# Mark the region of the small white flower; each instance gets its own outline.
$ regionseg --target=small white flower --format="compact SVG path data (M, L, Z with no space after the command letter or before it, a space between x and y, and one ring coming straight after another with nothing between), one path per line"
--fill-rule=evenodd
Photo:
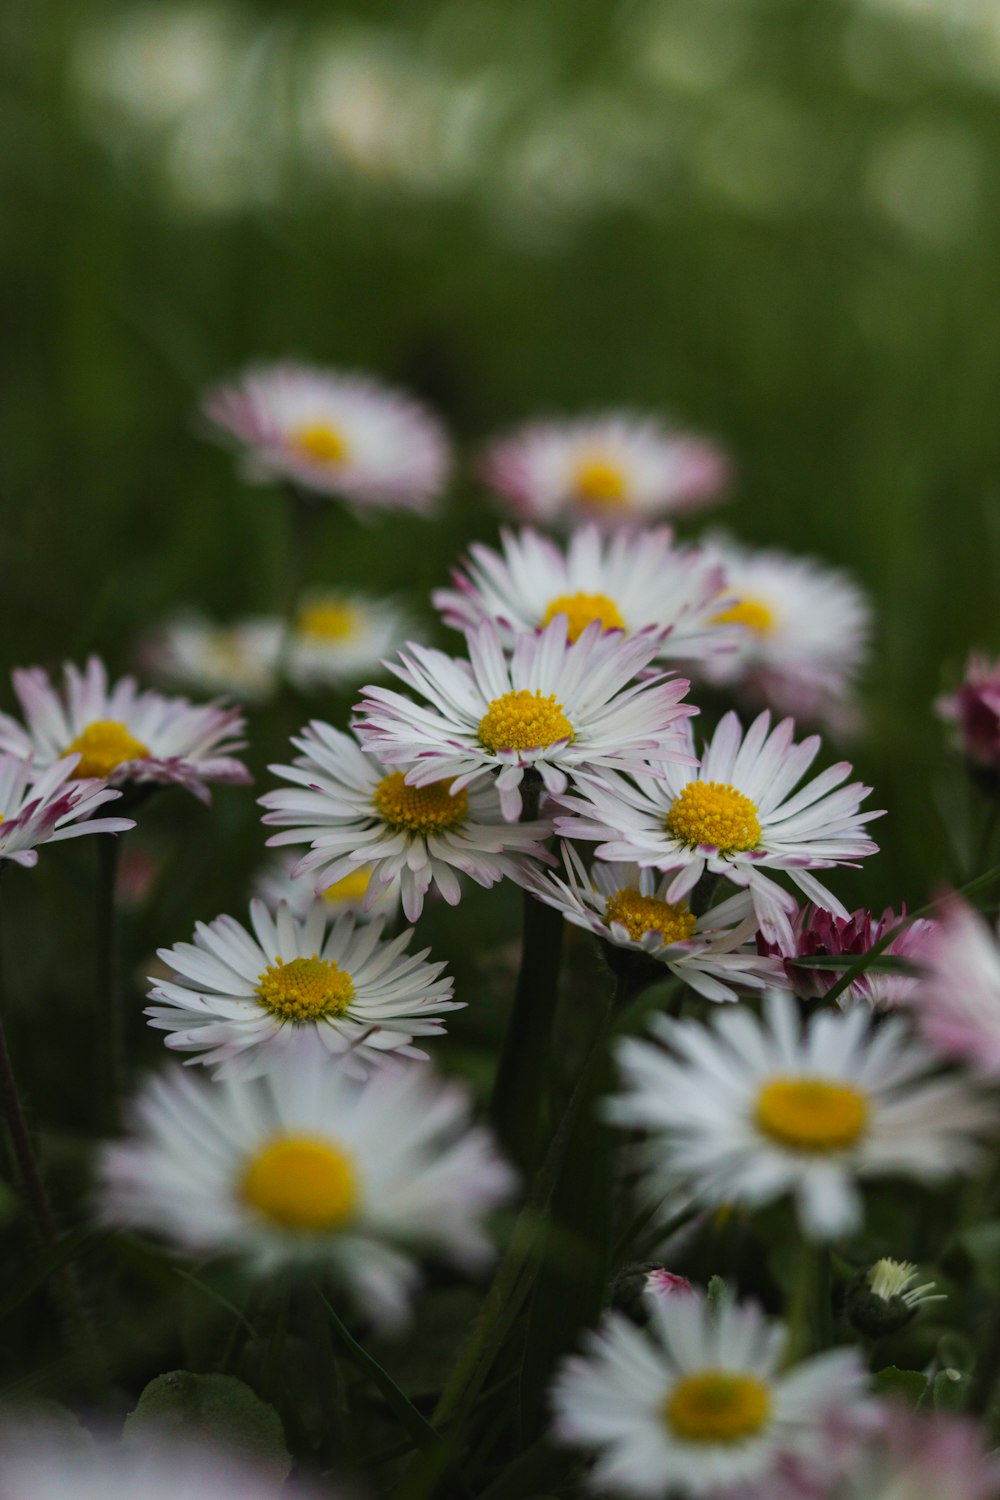
M300 857L293 853L272 857L258 873L253 886L253 894L272 909L285 902L296 919L304 920L319 895L332 915L350 913L359 923L380 916L388 920L396 914L399 904L399 884L382 885L374 881L374 866L367 864L354 865L348 874L317 891L317 880L304 876L295 877L293 871L298 868Z
M12 754L4 753L0 755L0 861L9 860L25 867L33 867L38 861L37 845L90 834L117 833L135 827L134 820L117 817L94 818L93 814L103 805L120 797L122 793L107 788L102 779L75 780L78 756L74 755L55 762L43 771L37 771L32 763Z
M245 744L237 738L245 727L241 711L213 703L197 706L183 699L140 690L132 677L123 677L110 687L103 662L91 656L82 674L72 663L65 666L63 693L58 691L41 668L14 671L12 680L27 721L26 727L7 714L0 714L0 749L25 758L32 757L41 769L72 753L80 756L74 775L82 779L100 777L115 785L161 783L179 784L205 801L209 800L208 782L246 784L251 780L248 770L231 754Z
M432 598L448 624L467 633L485 620L494 620L505 646L512 647L521 633L543 629L559 612L567 616L570 639L575 640L592 620L599 620L604 631L653 632L659 637L658 658L691 661L735 649L742 631L717 624L725 578L721 567L693 548L674 548L669 527L634 532L618 531L606 537L593 523L573 532L565 549L531 529L501 535L502 552L474 543L464 569L454 571L455 589L437 591Z
M521 812L521 783L528 768L537 771L548 793L559 793L582 771L614 766L626 770L691 758L676 732L678 724L697 709L679 702L688 690L687 680L660 676L634 681L656 653L656 642L647 636L604 635L595 620L575 642L567 643L566 617L558 616L539 634L521 636L508 660L493 622L485 622L468 635L469 662L412 644L391 669L408 686L431 703L430 709L392 690L367 686L358 729L363 746L389 764L407 763L406 782L419 787L451 777L452 796L487 774L495 773L504 818L513 821Z
M858 1180L905 1175L933 1183L969 1171L979 1156L976 1138L995 1125L995 1111L961 1079L931 1076L936 1060L898 1018L875 1025L867 1008L819 1013L803 1026L791 996L770 991L763 1020L744 1006L714 1010L707 1025L659 1016L650 1024L654 1034L669 1050L631 1038L618 1048L626 1090L608 1106L617 1124L650 1132L642 1151L646 1190L652 1200L677 1206L678 1198L709 1207L738 1203L756 1208L788 1193L794 1196L804 1234L823 1240L854 1232L862 1222Z
M493 1248L483 1226L484 1215L513 1190L513 1173L497 1156L488 1133L470 1123L470 1101L463 1088L438 1081L422 1066L388 1063L362 1084L311 1047L290 1051L269 1074L257 1079L211 1082L178 1068L148 1081L134 1104L132 1136L104 1148L99 1163L101 1216L109 1224L154 1232L193 1254L231 1254L262 1275L294 1264L326 1264L371 1316L388 1323L404 1314L418 1279L413 1254L433 1254L472 1271L492 1259Z
M671 903L683 899L707 870L749 890L762 933L786 951L794 944L790 915L796 912L796 901L764 872L781 871L816 905L847 919L848 911L811 871L849 863L878 850L863 829L879 812L858 813L859 805L870 789L857 782L842 786L852 768L847 762L837 763L793 793L821 747L816 735L794 744L794 722L787 718L772 730L766 710L744 732L735 713L724 715L695 774L682 765L664 765L655 775L634 773L635 786L616 775L591 776L578 786L577 795L558 798L574 816L556 818L556 831L569 838L602 840L596 852L603 860L630 860L664 871L678 871L665 894Z
M866 1375L855 1350L838 1349L787 1367L787 1330L767 1320L757 1303L737 1304L727 1296L713 1308L701 1294L646 1297L650 1320L643 1330L618 1313L606 1314L598 1330L587 1337L585 1353L565 1360L552 1391L557 1434L563 1441L599 1451L587 1482L594 1492L662 1500L669 1496L724 1496L747 1484L764 1481L789 1459L815 1465L818 1436L830 1412L847 1421L861 1411Z
M346 683L355 684L359 676L377 669L382 658L394 652L406 639L411 626L405 614L391 601L371 599L360 594L341 591L315 590L305 596L297 610L285 655L284 669L290 681L305 692Z
M279 619L265 616L251 617L220 626L195 612L187 612L167 622L144 644L141 658L151 672L178 685L202 692L227 694L246 702L261 703L271 697L278 686L278 667L284 635L284 623Z
M295 787L269 792L259 800L268 810L262 821L290 830L273 836L268 844L309 843L312 849L296 865L297 875L313 874L317 890L367 867L373 871L367 899L373 905L383 890L399 890L407 920L416 921L431 885L453 906L461 899L461 874L488 888L505 877L519 880L532 859L549 859L541 843L552 831L548 821L512 825L503 820L497 788L488 784L455 791L449 778L417 786L408 785L405 771L382 763L375 755L360 749L354 738L316 720L292 743L301 753L293 765L269 768Z
M284 479L311 491L342 497L362 513L375 506L429 511L443 488L449 465L448 443L439 422L421 403L366 376L287 363L250 369L234 383L220 386L206 395L202 408L209 420L244 451L246 476L255 481Z
M658 515L701 507L717 499L728 478L727 460L715 443L669 427L655 417L623 412L571 420L530 423L495 443L485 453L481 469L486 482L523 517L544 524L587 517L606 527L641 524Z
M760 989L781 975L776 960L759 957L755 946L746 947L758 929L749 896L741 893L697 917L685 900L673 904L665 898L670 879L633 863L597 862L588 873L576 849L563 842L564 877L552 872L528 871L523 883L537 898L560 911L567 920L614 945L649 955L703 996L714 1001L736 1001L733 985Z
M425 962L429 950L405 954L413 929L383 943L381 918L357 927L351 914L339 915L328 929L329 907L317 900L301 922L281 905L274 916L256 899L249 907L253 934L228 915L196 927L194 942L159 951L158 957L173 970L173 981L155 981L149 997L161 1003L145 1010L154 1027L167 1031L166 1046L200 1055L191 1060L217 1066L216 1076L251 1076L272 1067L276 1056L299 1045L304 1035L313 1037L327 1053L360 1064L374 1062L392 1050L414 1058L427 1056L411 1045L414 1038L442 1033L441 1013L462 1007L452 1000L453 980L440 977L445 964Z

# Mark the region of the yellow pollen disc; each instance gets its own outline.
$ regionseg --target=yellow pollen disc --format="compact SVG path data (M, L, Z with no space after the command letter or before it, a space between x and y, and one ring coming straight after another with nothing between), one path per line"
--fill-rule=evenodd
M763 635L768 633L774 628L775 618L772 609L763 601L752 598L743 598L713 617L713 623L722 624L729 623L738 624L755 633Z
M713 782L692 781L674 800L664 821L667 831L692 848L701 845L716 846L721 854L749 851L757 847L762 835L755 803L731 785Z
M318 601L303 607L298 613L296 624L297 633L304 637L326 641L346 640L358 633L359 611L352 606L331 601Z
M324 900L334 905L362 900L367 893L373 867L365 864L325 888L322 894Z
M755 1116L758 1127L767 1135L785 1147L806 1152L838 1151L853 1146L864 1133L870 1114L868 1097L855 1087L815 1077L778 1077L762 1086L756 1102Z
M443 832L464 823L468 810L468 795L464 789L453 796L450 791L453 778L448 778L419 787L406 784L404 772L398 771L386 776L380 781L373 794L373 801L376 811L389 827L419 834Z
M338 1228L353 1215L359 1201L359 1185L354 1163L348 1154L325 1140L303 1136L287 1136L266 1145L247 1167L242 1185L244 1199L268 1219L289 1229L305 1231L322 1231Z
M558 596L549 603L540 622L541 629L545 627L559 614L566 615L568 624L567 635L569 641L575 642L587 626L595 620L599 621L604 631L625 629L625 622L614 601L602 594L589 594L578 592L572 595Z
M573 730L554 694L544 697L540 691L522 689L505 694L490 702L488 711L479 724L479 740L489 751L514 750L521 751L544 748L562 740L573 741Z
M750 1375L722 1370L710 1369L681 1378L663 1403L662 1412L665 1423L678 1438L693 1443L737 1443L757 1433L767 1422L771 1409L771 1393L764 1383Z
M290 438L291 446L306 458L321 464L335 464L340 462L347 456L348 446L342 434L335 428L325 423L310 423L301 425L293 431Z
M618 507L627 505L628 501L626 478L620 467L607 459L595 457L581 462L576 468L572 483L573 494L584 503L601 506Z
M286 1020L311 1021L329 1015L343 1015L348 1009L355 993L350 975L343 971L331 960L322 960L315 954L308 958L297 958L287 963L280 957L258 977L257 992L260 1002L274 1014Z
M638 941L648 932L661 933L663 946L688 939L695 933L696 918L685 901L674 904L652 897L644 896L632 888L624 888L607 898L605 908L605 919L608 924L616 922L625 927L631 940Z
M131 734L123 723L116 721L95 721L86 727L66 748L64 754L80 752L81 758L74 773L75 778L106 777L120 764L150 756L150 749Z

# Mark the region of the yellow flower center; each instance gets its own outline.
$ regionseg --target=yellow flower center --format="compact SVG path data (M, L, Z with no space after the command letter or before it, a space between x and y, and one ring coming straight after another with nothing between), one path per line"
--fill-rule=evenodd
M325 1140L303 1136L288 1135L265 1146L250 1162L243 1177L242 1190L244 1200L268 1219L286 1228L302 1231L322 1231L336 1229L352 1217L358 1205L360 1195L356 1167L348 1154Z
M697 920L686 902L672 904L654 897L644 896L633 888L623 888L607 898L605 908L605 919L608 924L616 922L625 927L631 940L638 941L649 931L661 934L663 946L690 938L694 933Z
M599 506L620 507L628 504L626 476L618 465L604 458L594 457L580 462L573 475L572 488L574 495L582 502Z
M666 830L691 848L703 845L715 846L722 854L748 851L757 847L762 835L755 803L731 785L712 782L693 781L686 786L674 800L665 819Z
M318 601L302 607L298 613L296 627L299 635L324 641L336 641L348 639L358 633L359 613L353 606L332 601Z
M479 740L489 750L528 750L544 748L562 740L573 741L573 728L553 694L544 697L539 690L522 689L510 692L490 702L488 711L479 724Z
M74 773L75 778L107 777L118 765L135 760L147 758L151 753L148 747L132 735L123 723L116 721L95 721L82 730L66 748L65 754L79 752L81 757Z
M326 423L318 422L304 424L298 427L292 432L290 440L291 446L300 452L304 457L321 464L336 464L342 462L347 455L348 446L343 436L337 429Z
M396 771L383 778L374 791L373 800L376 811L389 827L419 834L443 832L464 823L468 810L468 795L464 789L452 796L450 790L453 778L448 778L419 787L406 784L404 772Z
M768 1386L751 1375L716 1369L709 1369L680 1378L662 1405L662 1414L666 1425L682 1440L695 1443L737 1443L757 1433L767 1422L771 1409L771 1396Z
M775 626L775 616L770 606L761 600L752 598L742 598L715 616L712 622L719 624L730 623L742 625L751 632L762 635L770 633Z
M816 1077L778 1077L763 1085L756 1101L755 1117L758 1127L767 1135L785 1147L806 1152L828 1152L846 1149L854 1145L865 1132L870 1112L868 1097L853 1086Z
M566 615L568 624L567 635L569 641L575 642L587 626L595 620L599 621L604 631L625 629L625 622L616 604L607 595L578 592L572 595L558 596L549 603L540 622L543 629L559 614Z
M323 899L333 905L361 901L367 893L373 869L371 865L363 865L323 889Z
M331 960L322 960L315 954L308 958L299 958L286 962L280 957L258 977L257 992L261 1003L275 1015L290 1021L311 1021L327 1015L342 1015L348 1010L355 993L352 978Z

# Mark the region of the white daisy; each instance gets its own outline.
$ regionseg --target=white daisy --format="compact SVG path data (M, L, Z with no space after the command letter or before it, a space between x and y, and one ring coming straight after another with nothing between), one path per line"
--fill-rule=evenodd
M539 899L560 911L567 920L618 947L645 954L663 965L698 993L713 1001L736 1001L734 985L759 989L781 977L777 960L759 957L755 946L746 947L758 929L750 898L742 892L697 917L685 900L673 904L665 898L670 879L633 863L596 862L589 873L572 844L562 843L564 874L528 870L523 883Z
M595 524L574 531L565 549L533 530L501 533L502 554L481 544L473 544L465 568L454 571L455 590L437 590L432 600L450 626L468 632L488 618L495 622L505 646L512 647L521 633L544 628L559 613L567 615L569 639L575 640L592 620L599 620L604 631L656 632L659 658L694 660L735 648L742 631L716 623L725 574L695 548L674 549L669 527L604 536Z
M297 610L285 652L284 669L289 679L299 688L306 691L347 683L354 684L360 675L377 669L382 658L398 649L406 639L411 627L406 615L391 601L371 599L358 593L324 590L307 593Z
M278 685L278 667L285 627L280 619L266 616L250 617L224 625L216 624L197 612L188 611L166 622L141 647L141 659L150 672L173 683L202 692L227 694L246 702L262 703L273 695Z
M650 1324L641 1330L619 1313L606 1314L598 1330L586 1336L586 1352L564 1361L551 1392L558 1438L599 1452L587 1482L594 1492L662 1500L669 1496L723 1496L746 1484L765 1481L787 1459L816 1463L817 1438L829 1412L847 1420L861 1409L866 1377L856 1350L836 1349L788 1367L786 1328L767 1320L756 1302L737 1304L728 1296L712 1307L700 1293L646 1298Z
M953 896L944 905L920 956L926 971L909 996L914 1017L929 1044L945 1057L960 1059L977 1072L992 1079L1000 1076L1000 946L997 933L969 904Z
M868 656L873 614L867 597L849 576L810 559L794 557L779 551L761 551L716 538L705 545L706 558L722 566L730 598L721 599L716 622L738 627L739 649L707 664L704 672L709 681L737 689L751 705L849 730L855 714L850 695Z
M216 1076L251 1076L272 1067L275 1056L298 1044L305 1033L321 1042L325 1053L367 1064L394 1050L413 1058L427 1055L411 1045L413 1038L442 1033L441 1013L462 1007L452 1000L453 981L441 976L445 964L425 962L429 949L412 956L404 953L414 930L382 943L383 919L357 926L351 914L340 914L327 929L330 913L326 903L317 900L301 922L283 905L273 916L259 899L249 907L253 934L229 915L196 927L194 942L158 951L159 958L174 972L172 982L154 980L149 998L163 1003L146 1008L153 1026L167 1032L166 1045L176 1050L201 1054L191 1060L217 1066Z
M76 780L78 756L74 755L55 762L43 771L36 770L31 762L4 752L0 756L0 861L9 860L25 867L33 867L38 861L37 845L90 834L123 832L135 826L133 819L114 817L93 818L93 814L103 805L120 797L122 793L109 789L100 779Z
M682 765L664 765L655 775L634 772L635 786L616 775L590 776L577 786L577 795L558 798L573 816L556 818L556 831L568 838L599 839L598 857L615 861L630 860L664 871L678 871L665 894L671 903L683 899L706 871L749 889L763 936L788 948L793 942L790 914L796 913L796 901L764 872L783 871L813 903L846 919L849 913L811 871L847 864L878 850L863 829L879 812L858 813L859 805L871 789L857 782L842 786L852 768L846 761L835 764L793 793L821 746L817 735L794 744L794 722L788 718L771 730L766 710L744 732L734 712L723 716L695 774Z
M295 877L293 871L298 868L300 857L295 853L273 856L258 873L253 886L253 894L273 909L281 902L286 903L295 919L303 920L314 904L316 897L320 895L332 916L350 912L359 923L379 915L388 920L396 914L399 904L399 885L395 884L382 885L374 880L374 866L367 864L355 865L348 874L317 891L316 881L306 876Z
M367 868L373 873L366 900L372 905L386 889L399 890L407 920L417 920L427 892L433 885L451 906L461 899L461 874L488 888L506 877L521 881L531 860L550 858L541 844L552 832L548 820L513 825L503 820L497 788L488 784L455 791L449 777L418 786L407 785L406 771L383 763L373 754L360 749L355 739L315 720L292 743L301 753L292 766L273 765L271 771L294 784L294 790L278 789L258 799L268 810L263 823L289 829L268 839L270 844L308 843L311 847L295 867L298 875L313 874L317 890Z
M231 753L243 747L244 741L231 737L240 735L245 725L240 710L212 703L196 707L186 700L139 689L133 677L123 677L110 687L103 662L91 656L83 673L70 663L64 667L64 687L61 695L41 668L14 671L12 680L27 721L26 727L7 714L0 714L0 750L31 758L42 768L65 756L78 753L77 777L103 777L113 784L179 783L204 801L209 800L208 782L245 784L252 780L248 771Z
M786 993L771 991L762 1020L744 1006L714 1010L707 1024L656 1016L650 1028L669 1050L631 1038L618 1048L626 1092L609 1102L609 1114L620 1125L650 1132L642 1151L646 1190L652 1200L677 1206L679 1196L699 1205L744 1204L754 1208L786 1194L794 1195L804 1234L823 1240L854 1232L861 1223L860 1179L901 1175L935 1182L969 1171L979 1156L975 1138L996 1124L995 1110L962 1079L930 1076L937 1061L897 1017L875 1025L866 1007L820 1013L802 1026L795 1001Z
M716 501L728 478L728 465L722 451L712 442L669 427L655 417L621 412L573 420L530 423L495 443L484 454L481 470L484 480L524 518L545 524L588 517L607 527L642 523L659 514L693 509Z
M656 653L656 642L648 636L605 635L594 620L575 642L567 643L567 618L558 615L541 633L519 638L508 660L495 625L488 620L468 634L469 662L412 644L391 670L433 706L428 708L390 690L367 686L358 729L362 744L389 764L407 763L406 782L419 787L451 777L451 795L456 795L477 779L494 772L504 818L513 821L521 812L521 783L528 768L537 771L548 793L560 792L582 771L614 766L625 770L691 759L677 732L678 723L697 710L679 702L688 690L687 680L660 676L634 681Z
M471 1123L470 1097L458 1086L437 1081L426 1067L389 1063L361 1084L311 1046L290 1051L269 1074L257 1079L211 1082L178 1068L148 1081L134 1104L132 1137L104 1147L99 1164L101 1217L109 1224L154 1232L191 1254L231 1254L266 1275L287 1264L326 1263L371 1316L388 1322L404 1314L419 1275L412 1254L433 1254L473 1271L492 1258L492 1246L482 1224L484 1215L513 1190L513 1173L496 1155L489 1133Z
M306 489L338 496L362 512L374 506L429 511L443 488L449 465L448 441L437 419L421 403L366 376L288 363L250 369L235 381L208 392L202 408L209 420L244 451L246 476L254 481L287 480Z

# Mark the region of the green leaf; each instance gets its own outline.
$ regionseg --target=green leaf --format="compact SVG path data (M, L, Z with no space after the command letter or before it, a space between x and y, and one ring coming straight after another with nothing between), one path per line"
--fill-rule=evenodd
M123 1436L127 1438L143 1435L149 1425L161 1430L166 1426L188 1434L194 1432L223 1443L279 1483L290 1471L292 1461L285 1445L282 1423L276 1411L264 1402L245 1384L231 1375L199 1374L181 1370L159 1375L145 1387L135 1410L126 1418Z
M894 1399L901 1400L914 1409L920 1405L927 1393L929 1384L926 1376L918 1371L900 1369L895 1366L889 1366L875 1373L873 1380L875 1394Z
M857 961L858 955L817 955L785 959L789 965L805 969L843 971L853 967ZM912 977L920 973L920 968L906 959L892 955L883 955L865 966L865 972L883 973L903 975Z
M968 1382L957 1369L949 1367L938 1372L933 1381L932 1393L935 1410L947 1412L958 1412L964 1410Z

